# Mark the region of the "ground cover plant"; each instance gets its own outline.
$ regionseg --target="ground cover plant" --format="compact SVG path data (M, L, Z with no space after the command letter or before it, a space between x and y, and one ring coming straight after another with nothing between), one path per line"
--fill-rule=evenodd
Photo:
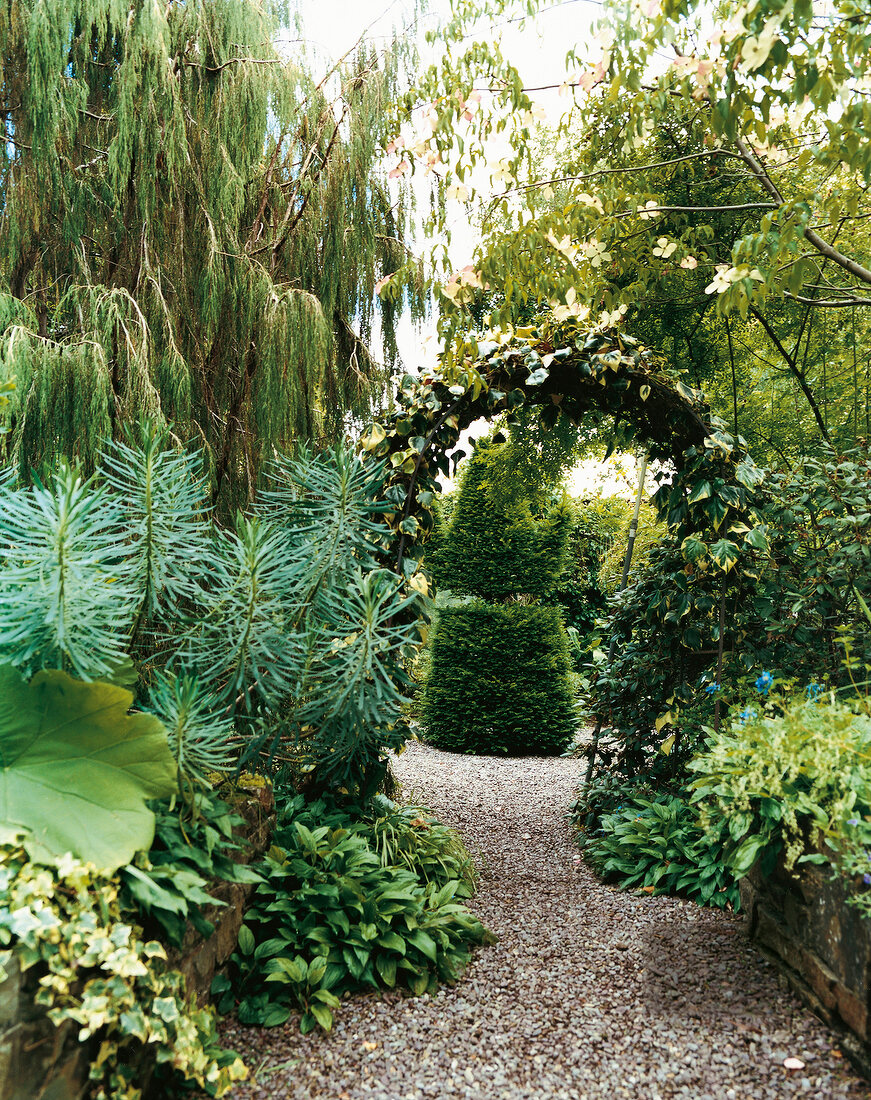
M365 807L339 807L324 800L312 803L298 796L282 806L271 849L256 869L263 878L246 916L228 978L219 977L214 986L221 1010L236 1009L241 1022L274 1026L284 1023L296 1007L301 1009L300 1026L304 1033L319 1025L329 1031L343 996L365 989L404 987L417 994L435 990L440 982L453 982L465 967L472 945L487 941L488 933L459 900L471 896L475 877L470 858L455 833L434 821L428 811L417 806L400 807L383 798Z

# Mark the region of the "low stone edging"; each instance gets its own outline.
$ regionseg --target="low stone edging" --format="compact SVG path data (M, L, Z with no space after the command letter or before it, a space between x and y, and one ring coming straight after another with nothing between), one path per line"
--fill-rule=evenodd
M802 863L793 873L786 870L781 857L771 874L764 875L758 863L740 883L741 905L746 914L748 935L752 943L779 968L802 1000L834 1030L840 1034L843 1052L862 1075L871 1079L871 921L863 917L857 909L847 903L847 892L841 880L832 877L829 866Z

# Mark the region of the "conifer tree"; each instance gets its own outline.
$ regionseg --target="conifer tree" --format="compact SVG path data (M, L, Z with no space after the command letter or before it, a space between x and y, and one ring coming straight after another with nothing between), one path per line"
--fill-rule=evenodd
M388 361L395 355L394 320L403 299L417 317L424 311L423 281L403 242L405 199L397 207L377 169L404 49L397 44L380 54L364 46L318 84L298 55L284 56L274 43L289 14L282 0L18 0L0 7L0 239L0 382L15 376L4 455L26 471L59 453L92 467L99 442L145 412L206 447L215 495L226 507L250 495L263 457L294 440L329 435L348 414L366 414L385 374L369 348L378 277L398 271L395 296L379 306Z
M554 507L541 518L534 517L531 505L537 486L530 482L506 485L514 466L516 440L500 443L491 440L480 443L466 468L451 519L435 553L436 581L458 598L438 612L421 715L429 737L438 747L451 751L521 755L562 752L576 730L577 720L570 678L571 662L560 608L537 603L551 595L564 568L571 515L566 505Z

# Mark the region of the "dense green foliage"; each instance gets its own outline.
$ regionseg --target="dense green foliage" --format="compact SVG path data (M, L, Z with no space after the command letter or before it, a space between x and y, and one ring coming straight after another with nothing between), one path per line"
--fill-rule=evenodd
M417 994L434 990L440 981L454 981L467 963L471 945L487 939L485 929L456 898L469 897L472 883L470 861L457 836L418 807L402 809L382 799L362 815L321 802L307 804L299 796L282 807L272 849L257 869L263 878L245 918L228 978L218 978L215 984L223 1011L237 1004L240 1021L274 1026L284 1023L296 1006L302 1009L300 1027L304 1033L319 1025L329 1030L342 995L354 990L404 987Z
M742 717L712 736L707 749L691 765L696 800L701 807L703 824L726 838L725 863L735 875L743 875L760 859L768 868L782 852L790 869L800 860L833 864L836 871L847 878L852 901L871 914L871 857L868 850L871 843L871 719L866 701L845 704L811 690L806 697L765 696L743 712Z
M337 789L374 791L384 774L387 747L400 744L405 733L399 719L405 679L400 653L418 639L415 612L421 598L415 590L404 594L393 572L381 568L377 558L392 536L383 521L378 467L368 470L346 450L273 462L270 488L254 512L238 516L235 531L215 525L205 505L201 455L167 455L144 427L130 446L108 448L107 473L86 481L64 468L49 485L7 490L0 499L0 535L7 559L0 580L0 653L26 675L41 668L66 668L85 679L111 677L120 669L132 687L140 680L140 702L165 722L184 790L202 783L209 771L225 769L241 757L269 760L280 743L312 772L311 781Z
M518 594L541 598L552 592L564 568L570 513L566 506L552 508L542 519L533 516L528 495L515 491L514 499L507 502L492 482L499 474L507 444L483 441L477 444L474 455L465 464L456 502L434 564L435 582L457 595L467 595L497 602Z
M363 44L320 74L299 45L289 52L277 42L291 15L285 0L195 0L157 4L139 0L21 0L0 13L0 243L0 384L16 375L4 452L25 473L62 455L92 470L104 439L144 414L168 421L204 447L211 490L225 514L253 495L260 466L273 450L301 439L333 438L348 412L368 416L387 375L369 345L376 306L388 364L396 360L395 321L404 300L419 318L425 307L422 272L404 244L409 197L390 190L378 163L388 139L389 105L399 91L414 40L400 37L381 49ZM381 300L375 290L379 275L392 275L392 296Z
M675 776L701 744L705 725L712 721L717 700L740 709L753 693L752 682L762 668L779 678L821 683L852 692L852 680L868 680L871 661L871 637L860 600L871 598L871 462L866 454L822 454L820 458L808 458L792 470L766 478L766 499L761 509L770 550L753 569L730 575L729 584L703 567L686 562L686 547L667 539L651 550L647 567L616 603L603 637L616 639L613 662L606 666L600 658L594 673L590 707L616 739L616 766L627 775L642 769ZM711 691L717 677L721 604L723 609L723 660L720 692ZM845 664L845 642L849 645L852 670Z
M634 787L615 808L598 816L599 824L595 831L581 835L582 847L592 866L605 877L617 881L623 889L640 888L650 893L682 894L704 905L737 907L739 903L738 887L733 873L724 866L722 843L715 829L699 826L697 809L684 797L675 796L665 791L650 794Z
M514 603L498 606L474 602L440 609L432 647L428 676L423 698L422 719L428 740L441 749L458 752L517 755L558 753L564 750L577 729L577 716L569 674L571 666L567 642L558 607Z

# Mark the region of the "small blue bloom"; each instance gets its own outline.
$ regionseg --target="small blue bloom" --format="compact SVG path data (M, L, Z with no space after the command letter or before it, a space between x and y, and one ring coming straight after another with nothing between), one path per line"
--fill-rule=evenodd
M755 686L758 692L766 696L773 682L773 678L770 672L764 670L755 682Z
M863 876L863 882L867 885L871 885L871 874L865 873Z
M721 686L718 682L714 682L705 686L705 693L712 695L719 691Z
M757 717L757 712L755 709L748 706L740 713L740 719L743 724Z
M859 825L859 819L854 817L848 820L847 824L851 826L855 826Z
M807 685L805 692L806 696L809 701L817 701L823 693L824 689L823 685L815 682L812 682Z

